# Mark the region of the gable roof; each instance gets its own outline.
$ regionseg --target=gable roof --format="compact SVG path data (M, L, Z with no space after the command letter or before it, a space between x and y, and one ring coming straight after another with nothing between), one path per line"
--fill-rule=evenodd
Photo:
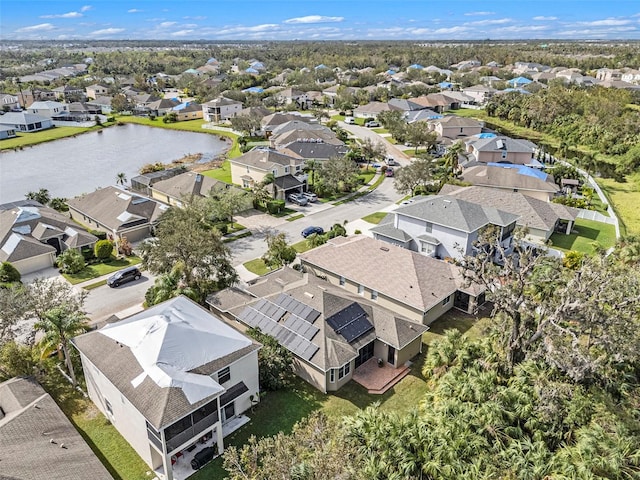
M226 189L229 185L223 182L201 174L192 172L186 172L164 180L159 181L153 184L152 189L165 194L173 198L179 199L186 196L206 196L214 189Z
M0 124L9 125L25 125L34 124L40 122L49 122L50 119L37 114L29 113L25 111L19 112L8 112L1 116L0 117Z
M552 176L540 170L531 168L523 165L501 164L496 164L491 163L484 165L478 165L464 169L461 179L474 185L494 187L496 188L519 189L554 193L559 191L559 187L556 185Z
M436 196L429 196L416 199L411 204L398 207L393 214L407 216L468 233L474 232L489 224L500 226L506 226L517 220L518 216L493 207L487 207L447 195L440 195Z
M527 141L515 139L504 136L496 136L483 138L475 137L471 137L466 143L473 146L473 148L479 152L500 152L504 151L518 153L528 153L533 154L534 145Z
M230 162L252 167L261 170L270 171L280 166L287 166L301 164L302 160L285 154L269 148L257 147L235 159L230 159Z
M481 122L472 118L461 117L457 115L446 115L432 121L435 124L440 124L447 127L472 128L480 128L483 126L483 122Z
M261 347L247 337L184 296L180 296L120 321L74 338L73 342L76 347L132 404L157 430L164 428L220 395L224 390L210 375Z
M285 153L305 159L327 159L338 156L342 156L347 153L348 149L344 144L335 144L327 143L322 140L314 141L310 141L310 139L302 139L289 143L282 151Z
M0 419L0 455L2 467L0 477L8 479L82 480L88 478L96 480L114 480L55 402L33 378L14 378L0 383L0 407L5 414Z

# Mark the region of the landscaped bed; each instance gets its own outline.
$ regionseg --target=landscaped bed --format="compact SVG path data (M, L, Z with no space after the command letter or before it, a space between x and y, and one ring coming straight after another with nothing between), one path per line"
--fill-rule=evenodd
M138 257L134 256L122 258L117 258L112 256L110 259L104 262L88 265L78 273L74 274L63 274L64 278L73 285L84 282L88 280L112 273L128 266L139 264L142 260Z

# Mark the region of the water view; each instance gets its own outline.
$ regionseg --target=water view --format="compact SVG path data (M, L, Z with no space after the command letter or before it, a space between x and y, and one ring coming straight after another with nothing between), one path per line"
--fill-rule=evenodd
M25 193L45 188L49 190L52 197L70 198L106 186L115 184L117 173L124 172L129 180L139 172L140 167L146 164L159 162L168 163L189 154L203 153L203 160L212 159L227 149L229 144L215 135L170 130L131 124L109 127L99 132L93 132L30 147L21 150L0 152L0 203L24 199Z

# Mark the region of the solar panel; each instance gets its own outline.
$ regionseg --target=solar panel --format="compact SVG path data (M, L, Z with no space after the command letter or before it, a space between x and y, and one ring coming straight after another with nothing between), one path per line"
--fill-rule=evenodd
M354 302L330 317L326 321L331 326L335 333L343 336L347 342L351 342L368 332L374 329L374 326L370 323L364 310L360 305Z
M308 322L312 323L320 316L320 312L305 304L286 294L281 294L275 299L274 303L285 309L287 311L294 314Z
M319 329L313 325L305 321L296 315L291 314L283 321L284 326L292 330L303 337L308 340L312 340L314 336L318 333Z

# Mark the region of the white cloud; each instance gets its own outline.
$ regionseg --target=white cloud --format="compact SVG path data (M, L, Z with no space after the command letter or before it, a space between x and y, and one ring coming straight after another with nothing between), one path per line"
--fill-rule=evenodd
M102 29L91 32L90 35L95 36L105 36L117 34L125 31L125 29L123 28L105 28L107 29Z
M308 15L310 16L297 17L288 19L283 21L283 23L288 24L304 24L327 23L333 23L342 22L345 17L332 16Z
M93 7L90 5L84 5L86 6L82 6L80 10L81 12L85 12L91 10Z
M173 32L169 35L179 37L183 36L187 36L194 32L195 31L191 29L187 29L185 30L181 30L174 32Z
M204 20L208 17L204 16L186 16L182 18L186 20Z
M498 19L484 20L476 21L465 23L465 25L481 26L486 25L500 25L508 23L511 23L513 20L509 18L501 18L503 19Z
M249 26L245 26L227 27L216 31L220 35L226 35L244 33L256 33L272 31L279 29L279 25L275 24L260 24L262 25Z
M72 11L74 12L63 13L65 14L59 14L41 15L40 18L78 18L83 17L83 14L78 12Z
M49 31L55 29L56 27L50 23L42 23L44 24L40 24L24 27L16 30L16 32L21 32L19 33L26 32L30 32Z
M167 22L163 22L158 25L159 27L164 28L170 27L174 25L176 25L177 22L169 21L165 21Z
M540 21L553 21L558 20L558 17L552 16L537 16L533 17L533 20Z
M134 9L131 9L127 10L127 13L139 13L143 12L143 10L132 8Z
M483 16L494 15L495 13L496 12L486 11L477 11L475 12L468 12L463 15L468 16Z
M621 26L630 24L633 21L626 19L621 19L609 18L605 19L587 22L576 22L580 25L591 26Z

